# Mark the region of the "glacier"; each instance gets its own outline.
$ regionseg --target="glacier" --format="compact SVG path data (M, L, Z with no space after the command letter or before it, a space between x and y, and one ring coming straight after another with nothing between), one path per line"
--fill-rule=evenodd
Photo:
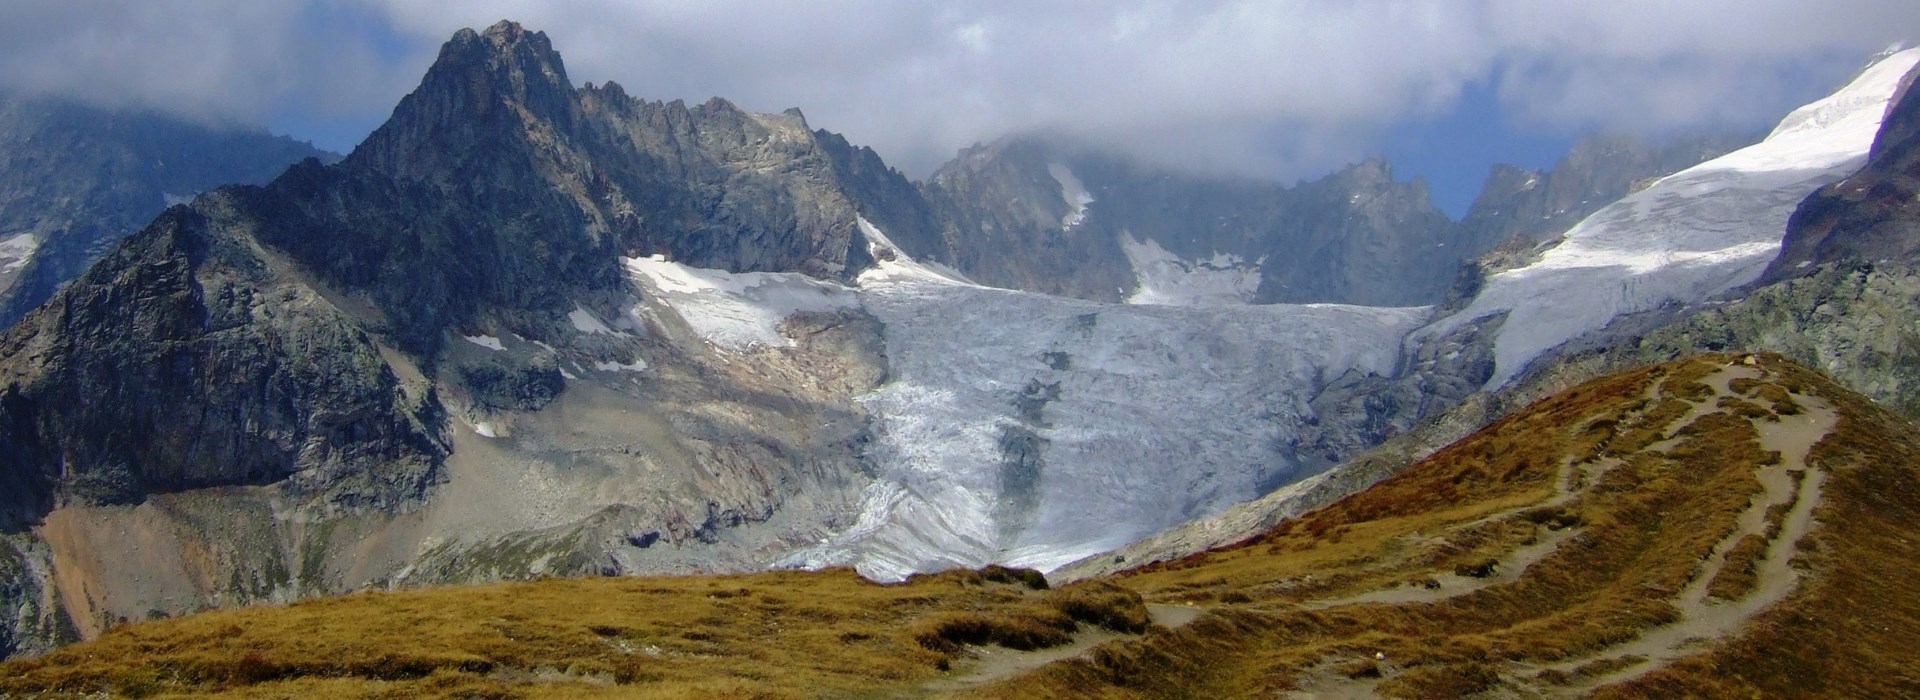
M1920 49L1908 49L1874 63L1838 92L1793 111L1761 142L1666 177L1603 208L1577 224L1533 263L1493 275L1466 308L1416 333L1415 341L1440 336L1474 320L1503 312L1509 313L1495 340L1496 369L1486 388L1502 387L1538 356L1583 334L1600 329L1620 315L1652 310L1668 303L1697 303L1754 281L1778 254L1788 219L1800 202L1820 187L1850 175L1864 163L1891 98L1904 76L1920 62Z
M1429 316L1429 309L1326 305L1182 307L1101 303L986 287L898 252L883 232L862 218L858 223L879 262L849 287L789 273L733 273L689 267L660 258L625 259L635 283L714 347L734 351L786 345L777 324L792 312L858 306L882 321L890 380L859 400L871 415L873 440L868 453L879 469L853 526L786 557L787 566L849 565L876 580L897 580L915 572L998 563L1049 569L1242 502L1304 475L1290 447L1300 425L1314 418L1308 402L1321 385L1350 371L1384 374L1394 371L1399 340Z

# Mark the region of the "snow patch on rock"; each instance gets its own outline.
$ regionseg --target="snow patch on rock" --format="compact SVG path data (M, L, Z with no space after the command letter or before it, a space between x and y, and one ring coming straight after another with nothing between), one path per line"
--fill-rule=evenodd
M1190 306L1250 303L1258 290L1264 257L1249 264L1237 254L1216 253L1207 259L1188 261L1163 248L1153 239L1136 240L1130 232L1122 232L1120 244L1135 273L1138 287L1127 299L1128 303Z
M25 266L39 245L37 238L32 233L23 233L4 239L0 239L0 274L14 272Z
M462 338L468 342L486 349L494 351L503 351L506 349L501 340L497 337L489 335L479 335L471 336L463 335Z
M864 288L879 285L928 282L977 286L963 274L947 266L932 262L920 262L908 256L879 229L863 217L856 217L856 224L867 241L869 255L877 262L874 266L863 272L856 278L856 284Z
M1062 199L1068 204L1070 211L1062 219L1062 228L1071 228L1085 222L1087 207L1096 200L1075 174L1064 164L1050 162L1047 166L1047 170L1060 186Z
M796 273L730 272L697 268L674 263L658 255L647 258L621 258L623 264L636 283L678 316L697 334L715 346L731 350L745 350L760 346L791 347L794 341L781 335L777 327L785 318L802 311L827 311L848 307L857 303L849 288Z
M568 319L572 326L580 332L588 334L624 335L613 330L591 313L577 306L573 311L569 312Z

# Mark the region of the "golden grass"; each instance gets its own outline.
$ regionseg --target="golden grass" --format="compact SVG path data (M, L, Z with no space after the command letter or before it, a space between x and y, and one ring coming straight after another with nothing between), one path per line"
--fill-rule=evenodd
M1707 590L1709 595L1725 600L1735 600L1749 593L1756 582L1756 573L1759 562L1764 556L1768 541L1760 536L1749 534L1742 537L1726 554L1724 566L1710 583Z
M1139 630L1146 613L1137 596L1100 581L1050 591L1030 572L998 568L921 576L899 585L875 585L846 570L711 577L594 578L352 595L280 606L236 609L120 627L91 642L0 666L0 694L109 692L119 696L327 697L808 697L908 687L939 675L938 668L967 644L1001 643L1028 649L1064 643L1080 623ZM926 632L963 619L992 633L935 632L952 643L927 643Z

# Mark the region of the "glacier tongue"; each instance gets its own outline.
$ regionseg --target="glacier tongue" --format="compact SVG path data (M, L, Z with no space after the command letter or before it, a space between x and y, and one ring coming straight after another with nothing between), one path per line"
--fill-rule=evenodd
M1176 307L1106 304L983 287L924 272L911 260L895 257L861 279L860 303L885 324L891 380L862 400L873 416L875 440L870 452L880 471L855 526L787 560L797 566L853 565L869 577L889 581L917 571L998 563L1049 569L1257 496L1271 487L1300 477L1290 445L1301 422L1312 419L1308 401L1324 382L1351 370L1384 374L1393 371L1400 339L1426 317L1426 308L1372 308L1333 305Z
M1602 328L1619 315L1650 310L1671 302L1694 303L1755 280L1777 254L1788 218L1803 199L1818 188L1852 173L1865 161L1896 85L1920 60L1920 48L1897 53L1873 65L1842 90L1793 112L1762 142L1667 177L1596 212L1563 235L1562 241L1531 264L1492 276L1467 308L1416 333L1416 338L1435 338L1478 318L1508 311L1495 343L1496 369L1487 387L1503 386L1538 356L1582 334Z
M1392 373L1402 338L1428 316L1428 309L1327 305L1182 307L1101 303L983 287L940 267L915 261L894 249L884 233L862 218L858 223L878 263L849 288L790 273L737 273L691 268L661 259L625 259L636 283L704 340L724 350L785 347L778 323L794 312L858 304L883 323L890 380L859 400L870 412L874 438L867 452L878 470L852 526L785 559L789 566L853 565L870 578L893 581L915 572L998 563L1050 569L1252 498L1302 476L1292 448L1302 423L1313 419L1309 401L1324 384L1349 372Z

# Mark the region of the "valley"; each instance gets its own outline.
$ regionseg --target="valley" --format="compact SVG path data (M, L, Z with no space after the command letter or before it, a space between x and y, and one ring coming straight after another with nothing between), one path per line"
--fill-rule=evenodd
M1915 648L1920 609L1899 586L1920 555L1907 541L1920 504L1916 220L1920 198L1920 49L1888 49L1832 93L1791 112L1766 134L1588 135L1548 170L1497 166L1459 220L1377 157L1289 185L1152 164L1059 133L1014 134L969 148L919 182L802 114L637 98L616 82L576 85L546 34L505 21L455 33L386 121L344 158L241 129L189 134L237 154L221 168L0 187L0 308L20 315L0 336L0 661L0 697L1550 697L1638 697L1920 693L1897 650ZM150 147L102 133L72 167ZM0 119L52 109L0 96ZM85 202L52 185L132 194Z
M221 697L388 693L446 697L482 692L527 697L824 696L947 697L1066 696L1158 697L1189 692L1306 697L1458 695L1656 697L1684 694L1778 694L1825 685L1896 694L1912 689L1901 657L1920 611L1895 585L1919 553L1902 539L1920 491L1920 442L1905 420L1776 355L1711 355L1602 378L1540 401L1364 491L1230 547L1048 590L1036 573L990 566L875 584L844 569L712 577L605 577L361 594L283 606L252 607L118 627L95 641L8 665L0 692L130 692ZM1875 602L1872 618L1845 615L1861 594Z

